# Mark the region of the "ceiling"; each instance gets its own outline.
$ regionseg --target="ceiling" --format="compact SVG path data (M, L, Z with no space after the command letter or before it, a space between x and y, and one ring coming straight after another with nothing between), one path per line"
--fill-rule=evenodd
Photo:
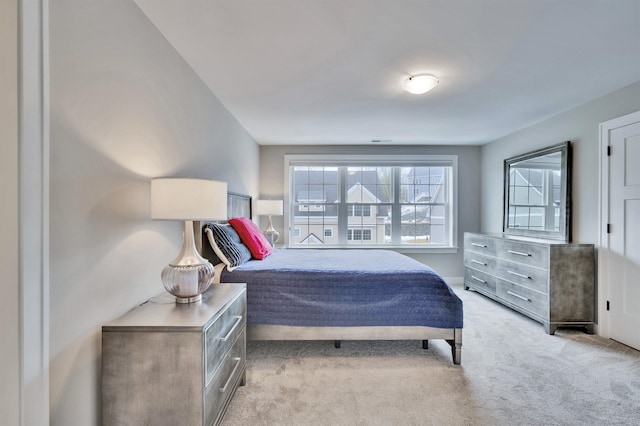
M381 144L484 144L640 80L640 0L201 0L134 0L146 15L227 108L260 144L371 144L373 140L382 140ZM413 95L403 91L401 82L411 74L429 73L438 77L441 83L425 95Z

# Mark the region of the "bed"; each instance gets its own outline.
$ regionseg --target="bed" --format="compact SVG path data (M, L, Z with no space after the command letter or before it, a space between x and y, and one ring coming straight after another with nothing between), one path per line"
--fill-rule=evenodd
M422 340L424 349L428 347L428 339L444 339L450 346L454 364L461 364L463 313L462 302L442 278L431 268L411 258L390 250L347 249L276 249L261 260L245 257L236 263L220 262L220 240L226 239L227 228L218 224L204 224L203 229L202 254L216 265L216 282L241 282L247 284L247 337L251 340L333 340L338 348L342 340ZM231 194L235 208L229 216L250 215L250 207L241 208L243 195ZM246 197L249 207L251 199Z

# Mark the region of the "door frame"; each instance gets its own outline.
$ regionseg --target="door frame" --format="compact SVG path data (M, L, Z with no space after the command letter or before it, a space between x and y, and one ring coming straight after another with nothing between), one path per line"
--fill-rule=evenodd
M598 253L597 257L598 261L598 297L597 334L607 338L610 336L610 329L609 313L607 310L607 301L609 298L610 284L608 280L609 268L609 263L608 259L610 247L609 242L609 236L607 232L607 226L609 222L609 204L610 172L608 150L610 139L610 135L613 130L635 123L640 122L640 110L602 123L600 125L600 144L599 148L600 164L599 218L600 228L598 246Z

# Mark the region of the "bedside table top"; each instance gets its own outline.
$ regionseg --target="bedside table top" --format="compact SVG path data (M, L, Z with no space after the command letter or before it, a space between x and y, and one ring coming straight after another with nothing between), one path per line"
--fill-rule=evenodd
M202 296L202 301L189 304L177 304L171 299L164 299L168 302L159 302L151 299L141 305L134 308L120 317L102 326L102 332L117 331L148 331L152 329L159 331L166 329L185 329L200 330L209 323L215 320L220 312L224 311L224 307L230 304L246 291L246 284L213 284Z

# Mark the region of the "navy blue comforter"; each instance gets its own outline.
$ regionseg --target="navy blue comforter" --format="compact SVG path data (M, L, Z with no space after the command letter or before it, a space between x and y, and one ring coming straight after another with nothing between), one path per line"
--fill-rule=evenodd
M247 316L248 324L299 326L425 326L439 328L463 328L463 311L462 302L440 276L432 269L415 260L396 252L386 250L294 249L276 250L264 260L251 260L231 272L224 270L221 275L221 282L247 283Z

